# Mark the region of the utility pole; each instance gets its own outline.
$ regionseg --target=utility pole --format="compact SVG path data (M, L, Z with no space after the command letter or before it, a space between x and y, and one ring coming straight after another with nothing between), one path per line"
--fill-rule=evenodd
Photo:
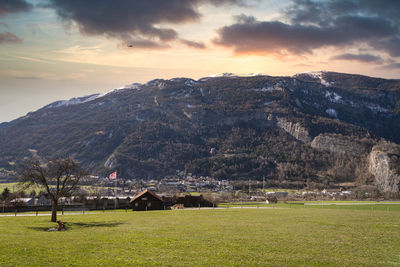
M264 194L265 186L265 178L263 175L263 185L262 186L263 192Z
M250 195L251 187L250 180L249 178L249 197Z
M117 179L115 179L115 193L114 191L115 199L115 209L117 209Z

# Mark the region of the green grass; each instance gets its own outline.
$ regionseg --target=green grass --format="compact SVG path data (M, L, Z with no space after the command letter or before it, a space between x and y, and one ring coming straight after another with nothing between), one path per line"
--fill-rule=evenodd
M382 201L364 200L326 200L320 201L322 200L318 200L316 201L288 201L288 203L305 203L312 204L310 203L319 204L340 204L344 203L357 204L374 203L376 204L389 203L393 203L400 204L400 201Z
M317 208L265 209L225 209L137 212L111 212L81 215L59 216L61 220L66 222L69 229L64 232L48 232L45 230L56 225L49 222L49 217L0 217L0 266L132 266L136 265L151 266L246 266L263 265L286 266L400 266L400 212Z
M18 188L18 183L0 183L0 193L2 193L5 188L8 188L10 191L11 192L13 191L13 187L15 191L17 191L19 187Z
M12 182L14 183L0 183L0 193L2 193L5 188L7 188L11 191L9 192L17 192L22 190L23 188L25 192L27 194L28 194L34 190L37 194L38 193L42 190L44 190L45 189L35 186L33 186L27 189L24 189L24 187L20 184L16 182Z
M317 201L293 201L285 203L280 202L276 204L269 204L261 202L241 202L223 203L219 204L219 207L267 207L274 208L278 207L283 208L290 208L313 209L334 209L357 210L382 211L400 211L400 202L385 202L363 201L323 201L325 202Z
M2 193L5 188L9 188L10 192L15 192L19 191L24 188L19 183L15 182L13 183L0 183L0 193ZM109 190L114 191L116 187L91 186L84 185L79 187L89 192L95 192L101 190ZM33 186L27 189L24 189L25 193L28 194L34 190L37 194L41 191L45 191L45 189L41 187L35 186ZM50 187L56 187L51 185ZM122 189L119 186L118 189Z

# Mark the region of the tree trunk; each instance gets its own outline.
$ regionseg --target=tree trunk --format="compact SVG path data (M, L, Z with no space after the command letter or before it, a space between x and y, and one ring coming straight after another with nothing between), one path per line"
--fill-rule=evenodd
M56 222L57 220L57 210L58 200L54 200L53 198L52 203L52 213L51 220L52 222Z

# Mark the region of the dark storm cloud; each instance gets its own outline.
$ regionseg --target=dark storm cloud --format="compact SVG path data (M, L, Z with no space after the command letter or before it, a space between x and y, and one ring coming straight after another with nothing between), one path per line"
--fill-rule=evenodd
M28 11L33 7L32 5L24 0L1 0L0 3L0 16L3 16L12 13L16 13Z
M236 52L265 52L270 53L285 50L295 54L311 53L313 49L320 48L326 46L339 46L352 44L361 41L367 41L389 37L398 32L396 28L387 20L377 17L363 17L351 16L341 17L336 20L334 25L323 26L296 24L288 24L277 21L267 21L261 22L252 17L243 18L243 16L235 24L219 29L219 36L214 42L218 44L234 48Z
M0 46L1 44L12 43L21 43L22 41L23 40L14 34L9 32L0 32Z
M388 39L379 40L372 42L372 46L373 46L378 49L384 50L394 57L400 57L400 36L398 35Z
M110 0L50 0L50 7L55 9L57 14L67 23L73 22L77 24L81 32L88 35L102 35L123 40L127 45L131 45L139 43L141 47L149 43L149 47L158 46L165 46L165 42L169 42L178 38L178 33L173 29L160 26L165 23L176 24L186 23L196 21L202 16L198 11L199 6L205 4L211 4L217 6L225 4L233 4L240 5L245 4L240 0L148 0L144 1Z
M332 57L332 59L337 60L347 60L351 61L368 62L382 63L383 61L383 59L381 57L369 54L356 54L346 53L336 56Z
M290 19L292 23L315 23L319 25L330 24L335 17L337 17L348 14L356 14L362 16L375 16L384 17L393 20L399 20L400 4L399 0L385 0L381 1L377 0L330 0L326 1L304 0L293 0L291 6L284 11L286 17Z
M324 47L343 47L362 43L372 48L384 51L392 55L400 55L399 36L400 20L398 14L400 14L400 1L354 0L334 0L326 1L304 0L294 0L291 5L282 13L284 21L258 21L254 17L242 15L236 19L236 23L218 29L218 37L213 41L217 44L232 48L238 53L275 53L279 54L289 52L295 54L311 53L316 49Z

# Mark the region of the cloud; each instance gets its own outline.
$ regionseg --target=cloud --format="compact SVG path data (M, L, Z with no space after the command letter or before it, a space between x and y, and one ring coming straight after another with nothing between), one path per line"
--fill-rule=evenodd
M33 7L33 5L29 3L24 0L1 0L0 3L0 17L3 16L13 13L25 12L31 10Z
M376 16L380 17L384 17L390 20L399 22L400 19L398 15L400 11L400 2L396 0L387 0L383 1L371 0L328 0L324 1L306 0L293 0L291 5L284 11L284 15L293 23L314 23L320 25L329 24L337 17L350 14L368 17L372 17Z
M0 46L1 44L12 43L22 43L22 39L15 35L15 34L8 32L0 32Z
M314 50L326 47L342 48L348 46L364 44L368 47L386 52L392 55L400 56L400 20L398 15L400 11L400 1L348 0L331 0L327 1L305 0L294 0L288 8L283 11L282 20L258 21L255 17L242 15L236 18L235 23L218 29L218 36L213 40L215 44L231 48L237 53L272 54L285 54L289 53L297 55L306 54L311 54Z
M347 53L339 55L338 55L331 58L331 59L336 60L347 60L351 61L368 62L382 63L383 61L383 59L381 57L369 54L356 54Z
M195 48L198 49L202 49L206 48L205 44L202 42L198 42L182 39L181 38L181 42L189 47Z
M134 47L165 47L167 43L178 39L178 34L174 29L162 27L165 23L172 24L179 24L193 22L199 20L201 16L198 10L199 6L206 4L218 6L225 4L243 5L243 1L237 0L150 0L143 1L111 0L50 0L49 7L54 8L59 17L63 19L65 23L74 23L78 26L81 33L88 35L101 35L122 40L128 45Z
M400 64L399 62L395 62L395 63L390 64L383 67L385 69L400 69Z
M372 44L373 47L386 51L390 55L394 57L400 57L400 36L399 35L392 37L392 38L374 41Z

